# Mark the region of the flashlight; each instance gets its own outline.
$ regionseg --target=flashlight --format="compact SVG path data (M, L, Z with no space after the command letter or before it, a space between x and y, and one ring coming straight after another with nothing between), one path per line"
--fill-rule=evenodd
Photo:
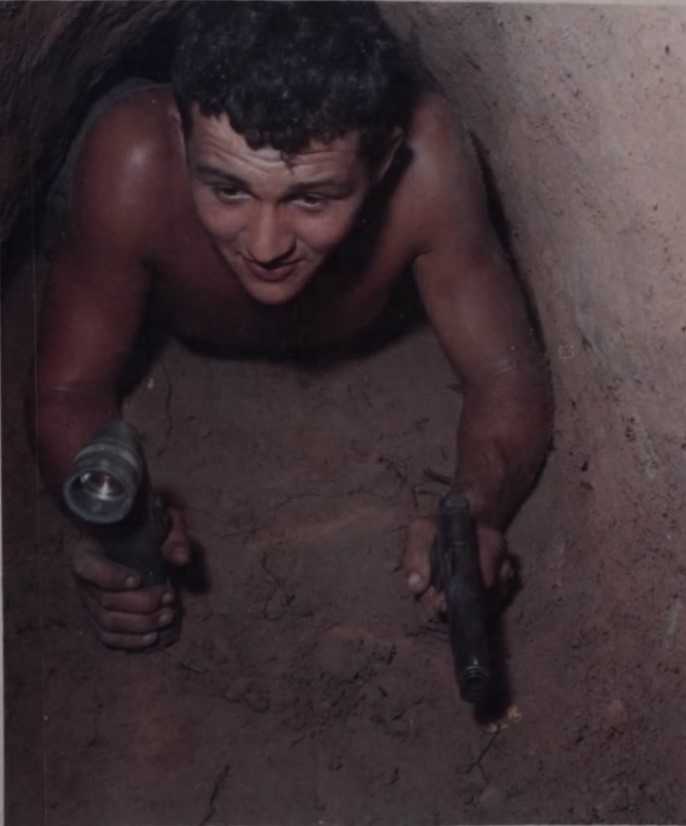
M150 494L146 464L139 435L135 429L120 419L113 419L102 426L76 455L63 488L64 499L72 513L91 526L91 533L102 544L109 559L113 562L137 571L144 586L166 584L169 579L167 567L162 557L160 548L169 530L169 515L160 498Z

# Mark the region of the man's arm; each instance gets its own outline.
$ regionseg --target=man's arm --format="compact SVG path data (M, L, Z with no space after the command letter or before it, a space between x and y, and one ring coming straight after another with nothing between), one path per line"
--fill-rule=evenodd
M134 145L135 152L122 153L119 148L131 145L130 123L121 120L97 125L85 143L75 177L68 234L51 267L42 309L36 376L33 390L37 449L46 481L55 498L61 499L61 489L73 457L103 422L120 413L118 386L120 374L132 350L143 316L151 277L145 262L150 241L149 206L156 203L154 188L146 187L146 153ZM159 629L173 622L173 589L161 586L138 588L141 579L136 572L111 563L93 539L85 539L74 548L72 564L80 595L98 638L108 646L140 650L156 642ZM164 556L171 564L182 565L189 561L190 547L181 516L170 508L172 527L161 549Z
M544 459L551 435L552 404L548 372L536 341L522 295L492 227L476 158L462 130L457 126L444 103L434 102L421 113L421 151L417 152L414 205L419 249L415 265L416 280L431 324L461 382L464 400L457 432L457 457L452 490L467 496L476 522L482 577L487 589L504 582L511 576L503 531L531 486ZM436 518L416 519L410 527L404 560L409 586L430 615L443 610L445 600L430 587L429 550L436 532Z
M476 158L467 141L442 106L428 116L433 155L422 162L422 188L427 188L422 251L416 259L416 279L429 319L463 386L464 400L457 436L457 458L453 488L467 495L476 519L502 530L521 503L541 466L551 435L551 397L547 368L534 336L521 291L506 260L490 221Z
M128 202L134 188L131 174L113 149L110 136L97 131L85 144L75 176L67 237L58 250L48 276L40 319L35 394L35 422L37 447L46 482L55 496L59 496L63 482L74 454L90 437L98 426L119 413L117 386L120 373L133 347L143 314L149 283L149 274L140 256L142 223Z

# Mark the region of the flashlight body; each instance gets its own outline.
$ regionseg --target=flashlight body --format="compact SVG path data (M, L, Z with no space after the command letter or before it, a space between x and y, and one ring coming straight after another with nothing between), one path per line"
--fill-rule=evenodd
M136 571L141 578L140 587L145 587L168 584L170 580L169 569L161 554L161 546L168 533L171 522L168 511L160 497L151 494L144 475L143 484L133 508L121 522L110 524L98 524L90 526L92 534L102 545L109 560L114 563ZM180 630L178 617L172 624L159 630L157 642L147 651L162 649L178 641Z
M161 546L169 530L169 516L161 498L150 496L148 490L139 491L140 499L125 519L118 523L103 525L94 525L91 529L92 534L102 545L108 558L114 563L137 571L141 577L141 586L162 585L169 581L168 570L160 551Z
M479 565L478 548L467 499L457 495L447 495L441 500L439 508L439 531L431 550L432 583L438 592L445 592L446 597L449 634L456 676L461 697L465 702L476 703L486 698L491 682L491 658Z

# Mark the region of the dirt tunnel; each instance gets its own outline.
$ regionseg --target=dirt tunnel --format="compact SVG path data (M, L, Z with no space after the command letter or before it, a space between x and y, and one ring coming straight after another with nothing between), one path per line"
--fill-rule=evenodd
M497 192L520 277L537 308L555 385L555 444L542 477L509 531L510 548L521 559L523 587L504 618L514 710L500 727L483 729L457 697L446 642L427 632L397 570L404 529L412 513L432 508L443 489L424 472L450 473L457 399L452 375L428 327L420 325L380 350L321 365L216 359L168 341L126 404L129 416L145 434L153 476L181 497L207 580L185 589L183 636L174 647L143 657L107 652L87 632L65 559L75 536L38 479L24 426L22 394L35 341L35 299L42 266L31 253L45 193L87 108L105 87L133 73L164 80L177 3L31 3L0 5L0 64L3 275L3 527L5 670L6 819L9 826L315 823L679 823L686 819L683 620L686 453L683 370L686 336L683 136L686 132L686 9L626 6L385 4L385 13L401 35L417 46L474 135Z

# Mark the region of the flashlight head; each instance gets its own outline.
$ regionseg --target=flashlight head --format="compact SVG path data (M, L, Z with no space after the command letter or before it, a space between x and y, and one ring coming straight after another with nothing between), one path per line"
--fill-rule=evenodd
M144 472L144 461L139 437L135 430L121 420L112 420L97 431L90 442L79 451L74 460L63 489L65 501L72 512L88 523L107 524L119 522L127 516L133 506Z

